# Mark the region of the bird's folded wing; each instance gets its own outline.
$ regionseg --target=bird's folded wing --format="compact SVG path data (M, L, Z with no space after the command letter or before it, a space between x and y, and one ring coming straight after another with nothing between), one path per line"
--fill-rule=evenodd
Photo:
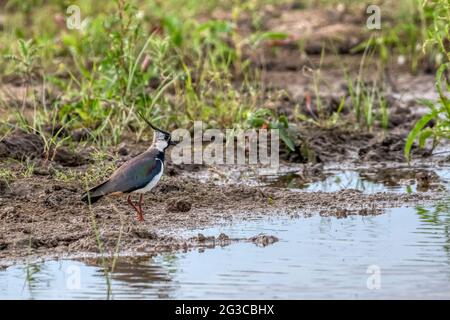
M142 154L142 155L135 158L126 163L113 174L105 187L108 189L108 193L117 192L131 192L143 188L152 181L155 176L162 170L162 161L151 155Z
M144 153L136 157L125 163L115 172L104 186L106 193L121 192L131 192L145 187L162 170L162 161L156 158L155 155L149 152L150 153Z

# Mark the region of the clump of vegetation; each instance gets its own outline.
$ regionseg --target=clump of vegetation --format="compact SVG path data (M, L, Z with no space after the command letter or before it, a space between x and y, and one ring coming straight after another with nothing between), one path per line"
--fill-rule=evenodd
M285 33L263 30L264 20L260 14L269 4L269 13L279 3L272 0L251 0L235 2L174 0L151 2L136 0L118 0L106 3L86 0L76 2L81 14L78 28L68 28L66 21L70 14L65 1L34 1L29 4L14 0L10 0L5 7L7 13L0 39L0 54L7 59L0 59L0 72L11 82L19 82L26 88L20 100L0 99L1 108L7 110L8 118L0 122L0 133L6 134L16 127L39 134L45 142L47 158L51 161L52 151L64 144L72 144L70 132L77 129L88 129L88 142L100 147L118 144L125 136L140 139L146 128L145 124L134 116L136 111L141 111L158 125L169 130L178 127L190 127L199 119L211 127L236 128L265 126L280 129L280 136L290 151L295 149L287 129L298 121L306 121L315 125L328 128L345 124L343 111L350 110L355 129L371 131L378 124L385 130L388 126L388 107L383 81L389 81L389 76L367 84L361 74L355 78L347 75L347 93L338 100L337 107L331 114L324 104L319 87L321 80L320 67L313 72L314 92L305 97L306 108L314 108L314 115L297 114L292 117L285 116L282 111L265 109L266 89L259 79L259 70L251 65L248 55L269 41L281 42L289 38ZM363 59L369 54L380 63L380 70L389 75L388 63L395 56L402 56L409 62L411 71L416 72L423 61L432 61L433 68L440 66L438 75L440 102L423 102L434 109L412 132L405 150L407 154L412 143L418 136L421 146L428 137L434 137L436 142L446 136L445 112L448 102L444 92L448 82L445 77L448 67L448 2L442 1L418 1L398 2L398 10L383 17L383 28L378 32L372 32L370 39L353 48L352 52L364 52ZM345 4L347 8L362 7L362 3L329 0L295 4L299 7ZM24 111L29 104L33 106L32 118ZM430 121L437 123L434 127L426 126ZM293 5L291 1L283 1L283 5ZM217 19L213 12L226 17ZM266 46L264 50L277 50Z
M432 139L432 148L433 150L442 139L450 139L450 82L449 78L450 74L450 51L449 47L450 41L450 3L445 0L439 0L434 2L424 1L423 5L432 13L433 20L427 30L428 39L424 44L423 50L438 50L443 62L437 71L436 76L436 87L439 97L437 101L422 99L421 102L431 110L419 120L408 136L404 151L406 159L410 159L410 154L412 146L415 140L418 139L420 147L424 147L427 140Z
M293 140L288 131L289 127L289 121L285 115L281 115L277 117L275 113L271 110L266 108L261 108L247 115L246 123L248 127L253 128L274 129L278 129L279 134L281 139L285 144L290 151L295 151L295 145Z
M235 28L230 22L211 20L203 23L188 17L184 20L156 4L151 17L138 9L138 2L118 0L113 7L108 4L103 12L87 11L94 15L84 20L80 30L69 30L63 25L61 31L55 31L61 46L54 48L53 57L60 55L64 56L56 71L49 69L43 71L44 80L56 89L58 95L52 103L57 112L57 120L61 123L69 123L72 128L87 127L92 129L92 138L96 141L117 143L125 130L137 131L144 128L134 117L134 110L143 110L162 126L170 128L189 125L194 119L225 126L230 126L241 121L242 112L255 106L252 100L251 80L245 82L239 87L234 86L234 64L239 65L239 72L244 73L246 80L250 78L236 49L237 45L230 42ZM30 34L33 40L20 39L17 43L18 54L5 54L10 60L4 68L13 74L18 72L30 82L34 71L35 59L45 60L39 54L51 49L36 34ZM10 8L15 8L17 4L11 2ZM102 139L112 134L113 139ZM30 9L22 14L28 16Z

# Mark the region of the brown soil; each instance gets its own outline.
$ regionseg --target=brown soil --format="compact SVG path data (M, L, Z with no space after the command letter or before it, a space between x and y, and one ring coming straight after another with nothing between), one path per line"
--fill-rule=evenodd
M50 160L65 166L78 166L89 163L89 159L86 154L76 152L64 146L53 147L46 149L44 141L38 134L30 133L26 133L18 130L0 140L0 159L6 157L18 160L34 159L34 158Z
M268 217L278 215L306 216L317 213L329 216L345 217L349 215L369 215L381 213L383 208L410 205L432 201L439 194L389 194L383 193L368 195L353 190L331 193L318 192L314 193L292 192L282 189L200 183L195 179L176 176L172 177L166 176L151 194L145 196L145 222L138 223L132 209L127 205L124 197L109 197L94 205L91 209L80 201L81 187L75 183L60 183L49 177L19 179L10 184L10 188L0 196L0 219L1 223L0 244L0 259L4 261L29 256L78 254L82 252L98 253L99 247L96 241L96 229L103 249L110 254L113 253L120 237L120 252L144 252L150 254L163 251L185 249L205 244L205 239L196 239L180 236L179 232L242 219ZM251 241L264 243L268 241L257 237Z

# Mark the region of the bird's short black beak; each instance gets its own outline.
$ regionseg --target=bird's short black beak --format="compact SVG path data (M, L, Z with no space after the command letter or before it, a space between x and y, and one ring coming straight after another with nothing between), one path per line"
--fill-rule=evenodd
M170 143L171 146L174 146L178 144L180 142L171 140Z

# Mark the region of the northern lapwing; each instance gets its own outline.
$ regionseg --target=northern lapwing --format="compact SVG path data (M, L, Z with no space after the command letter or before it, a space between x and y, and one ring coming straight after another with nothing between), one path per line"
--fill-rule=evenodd
M104 196L111 194L120 194L124 193L128 194L127 201L136 211L138 215L138 221L144 221L142 206L143 198L143 194L153 189L159 181L163 173L165 152L169 145L176 145L171 139L170 133L157 128L140 113L138 112L139 116L154 130L153 141L152 145L143 153L127 161L112 174L108 180L86 192L82 197L82 201L92 204ZM134 204L131 198L131 193L139 193L140 195L138 204Z

